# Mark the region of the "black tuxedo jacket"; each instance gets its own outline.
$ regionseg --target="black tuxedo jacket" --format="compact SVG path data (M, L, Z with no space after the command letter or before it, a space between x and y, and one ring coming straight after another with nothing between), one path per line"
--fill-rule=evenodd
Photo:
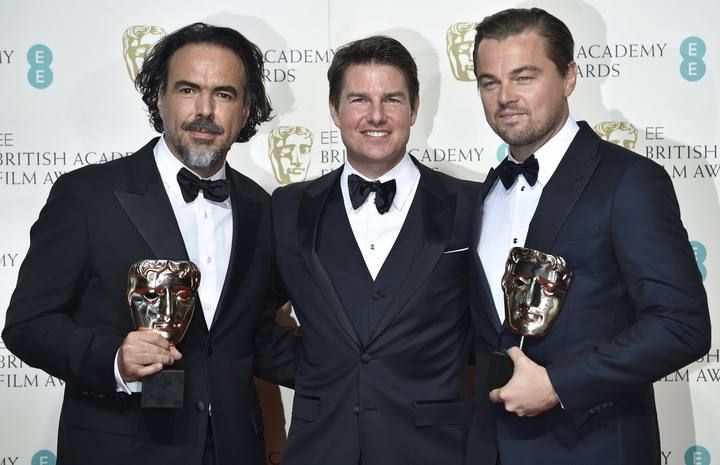
M680 214L671 179L659 165L627 150L601 140L585 122L579 122L580 129L542 193L537 209L531 221L525 246L563 256L575 273L563 308L548 336L525 339L524 352L532 359L545 367L562 404L534 418L521 418L507 413L501 405L487 409L487 402L478 409L496 417L498 445L502 464L617 464L660 464L660 445L652 382L699 358L710 348L710 325L706 295ZM501 326L479 258L475 252L473 314L481 358L488 348L517 346L520 338ZM491 171L481 194L478 220L475 229L475 244L479 239L484 198L498 176ZM478 399L487 398L484 370L478 370Z
M232 186L233 242L227 277L211 329L207 328L202 312L197 310L179 347L184 357L174 365L185 370L184 407L180 409L140 409L138 395L117 394L113 369L116 352L133 325L126 298L128 266L143 258L187 259L187 253L152 153L156 138L132 156L102 165L86 167L62 176L53 186L46 204L31 231L31 245L19 272L18 283L10 302L3 337L8 348L26 362L66 381L58 435L58 464L200 464L209 420L212 424L219 464L264 463L261 414L252 378L254 373L275 382L290 384L294 373L292 358L274 357L273 333L275 303L269 293L273 277L269 196L254 182L228 167L228 178Z
M318 179L277 189L273 195L273 218L279 269L303 330L303 350L296 380L296 390L284 465L389 464L462 464L466 433L471 414L471 404L467 401L465 371L471 346L467 267L469 258L471 207L477 194L477 184L451 178L418 164L422 178L400 234L375 280L371 278L356 243L343 204L339 181L342 167Z

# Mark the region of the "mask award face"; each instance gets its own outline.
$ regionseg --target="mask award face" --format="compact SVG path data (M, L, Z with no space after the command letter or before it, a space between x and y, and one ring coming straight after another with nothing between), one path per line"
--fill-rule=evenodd
M506 265L506 269L502 282L502 287L504 291L506 319L508 326L514 333L524 336L543 336L548 332L558 315L565 300L570 283L572 274L565 261L562 257L548 254L532 249L515 247L510 252Z
M200 273L197 267L189 261L155 260L146 259L135 263L129 268L127 297L136 329L153 330L175 345L181 341L187 329L197 302L197 291L200 280Z

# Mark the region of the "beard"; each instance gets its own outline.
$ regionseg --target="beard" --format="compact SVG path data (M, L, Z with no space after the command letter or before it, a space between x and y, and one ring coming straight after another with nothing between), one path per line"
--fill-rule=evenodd
M555 114L544 123L534 121L530 118L524 126L519 126L503 128L496 124L491 125L494 130L502 140L511 146L521 147L539 144L547 141L549 135L557 131L563 122L564 112L561 107Z
M172 145L176 148L179 157L184 164L189 168L196 171L204 171L209 169L224 161L225 156L230 148L229 146L215 147L210 147L211 141L200 139L193 139L194 145L185 144L179 134L168 134ZM189 123L185 123L180 128L187 131L194 130L202 130L214 134L221 135L225 132L223 128L215 124L210 118L203 117L199 117Z

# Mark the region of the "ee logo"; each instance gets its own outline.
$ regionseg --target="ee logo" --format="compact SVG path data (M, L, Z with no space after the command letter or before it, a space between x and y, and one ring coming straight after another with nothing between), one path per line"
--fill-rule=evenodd
M37 89L44 89L51 85L53 78L53 72L50 66L53 60L53 55L51 50L46 45L38 44L31 47L27 53L27 60L30 65L28 72L28 82Z
M711 459L709 451L705 448L701 446L695 445L688 448L684 455L685 463L687 465L710 465Z
M40 450L33 455L31 461L31 465L56 465L56 458L53 452L46 450Z
M706 47L705 43L701 38L692 36L685 39L681 44L680 49L680 53L683 59L680 65L680 71L681 75L685 80L693 82L702 79L706 71L706 66L703 58L706 53Z
M705 265L705 261L708 255L706 247L701 242L695 241L690 241L690 244L693 249L695 256L697 265L701 274L703 282L707 276L707 269Z

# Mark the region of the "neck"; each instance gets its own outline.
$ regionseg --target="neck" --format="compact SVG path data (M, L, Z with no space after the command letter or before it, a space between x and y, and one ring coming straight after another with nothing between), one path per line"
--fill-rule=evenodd
M360 161L351 159L350 155L347 157L347 161L353 169L368 179L375 180L387 173L400 163L404 156L404 151L402 156L390 161L374 163L364 163Z

